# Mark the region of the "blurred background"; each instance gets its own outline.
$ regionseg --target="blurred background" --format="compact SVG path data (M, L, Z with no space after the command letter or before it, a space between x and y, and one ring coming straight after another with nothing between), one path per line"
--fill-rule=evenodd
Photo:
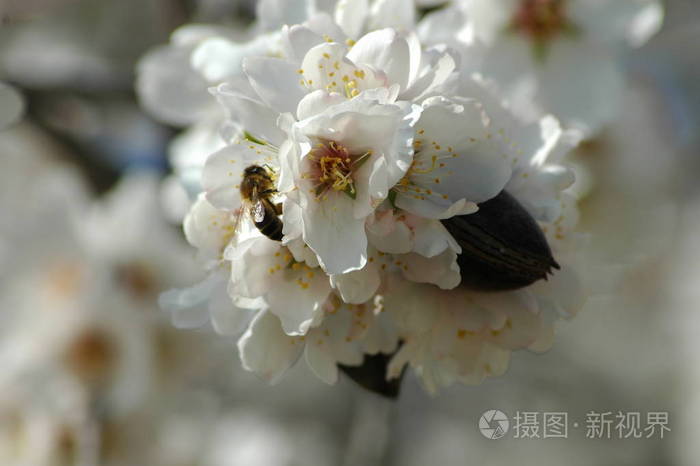
M456 386L431 399L410 375L397 402L392 404L363 393L346 379L329 388L299 364L281 384L271 388L241 368L234 343L205 331L176 330L157 305L158 292L199 280L199 268L180 231L184 194L169 176L168 144L179 129L155 122L140 109L134 89L136 62L152 47L166 43L172 30L187 22L222 23L244 30L254 17L254 0L0 0L0 79L13 85L25 96L25 117L0 135L0 465L128 465L139 466L302 465L499 465L515 462L524 465L700 465L700 259L700 183L700 58L694 45L700 41L700 11L696 0L667 0L664 29L644 47L619 56L628 78L622 117L574 154L580 177L582 229L591 233L594 254L620 271L575 319L560 328L554 347L544 355L515 352L507 374L474 387ZM488 409L499 409L512 418L518 412L567 412L570 426L567 439L486 439L478 430L479 417ZM668 412L670 430L662 438L586 439L587 412Z

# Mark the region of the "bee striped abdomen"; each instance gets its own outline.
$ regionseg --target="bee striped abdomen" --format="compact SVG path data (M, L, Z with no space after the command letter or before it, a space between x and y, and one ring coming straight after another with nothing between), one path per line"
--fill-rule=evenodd
M519 202L503 190L498 196L479 205L479 211L473 214L453 217L442 222L462 248L462 252L457 259L461 274L461 286L472 289L484 291L494 291L518 289L529 285L540 279L546 279L553 269L559 269L544 235L538 224Z
M283 222L278 216L277 212L273 204L269 200L265 199L262 203L264 207L264 216L262 220L258 222L253 222L258 230L267 237L272 240L281 241L283 237Z

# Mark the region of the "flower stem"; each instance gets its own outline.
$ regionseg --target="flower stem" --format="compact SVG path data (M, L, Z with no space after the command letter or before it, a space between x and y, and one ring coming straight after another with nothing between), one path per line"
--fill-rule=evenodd
M347 466L387 466L391 447L391 439L394 432L398 411L398 401L379 396L363 389L357 389L355 393L355 397L353 415L349 431L347 445L342 465Z

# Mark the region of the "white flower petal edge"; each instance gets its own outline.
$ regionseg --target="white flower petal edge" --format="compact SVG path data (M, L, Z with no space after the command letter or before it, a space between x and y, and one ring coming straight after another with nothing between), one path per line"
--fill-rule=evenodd
M338 298L331 298L326 304L326 316L320 325L310 329L306 336L290 336L285 333L278 318L268 311L260 312L238 343L244 368L253 372L273 384L278 382L287 370L296 362L303 352L308 366L325 383L334 384L338 377L337 364L360 365L363 359L363 343L370 335L368 329L373 328L372 322L379 318L380 308L372 302L359 305L348 305L340 302ZM371 336L371 344L379 348L386 348L390 350L396 346L396 336L389 328L382 332L375 331Z
M290 336L283 332L278 318L273 314L267 311L263 311L257 314L250 326L239 340L238 345L243 367L247 370L255 373L262 378L272 384L278 383L284 374L297 360L300 356L304 347L303 343L299 338Z

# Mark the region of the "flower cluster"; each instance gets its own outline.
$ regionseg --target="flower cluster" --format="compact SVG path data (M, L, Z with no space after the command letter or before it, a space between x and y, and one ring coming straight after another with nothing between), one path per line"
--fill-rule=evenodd
M588 132L562 127L540 96L513 91L489 63L510 66L516 53L499 56L499 33L529 41L527 56L535 64L559 60L558 37L569 37L583 25L574 1L459 2L430 14L418 24L414 1L340 1L326 11L297 2L265 1L259 4L260 23L243 43L221 28L180 29L170 46L142 61L140 80L142 99L176 122L196 124L207 136L178 145L178 154L211 152L194 158L195 184L190 173L184 177L195 197L183 228L208 275L192 288L167 291L160 299L178 327L198 327L210 323L219 334L236 335L243 366L274 383L302 356L319 379L334 384L341 368L364 367L373 356L384 355L384 378L397 379L409 365L431 392L454 382L475 383L505 370L512 350L545 350L551 345L556 319L573 316L585 300L585 287L575 269L583 242L577 231L577 200L570 189L575 177L562 159ZM185 96L207 88L215 99L190 101ZM165 63L170 58L188 70L184 75ZM166 99L170 106L159 106L158 101L168 93L182 98ZM563 84L555 88L541 81L542 89L566 92ZM534 111L523 115L525 99Z

